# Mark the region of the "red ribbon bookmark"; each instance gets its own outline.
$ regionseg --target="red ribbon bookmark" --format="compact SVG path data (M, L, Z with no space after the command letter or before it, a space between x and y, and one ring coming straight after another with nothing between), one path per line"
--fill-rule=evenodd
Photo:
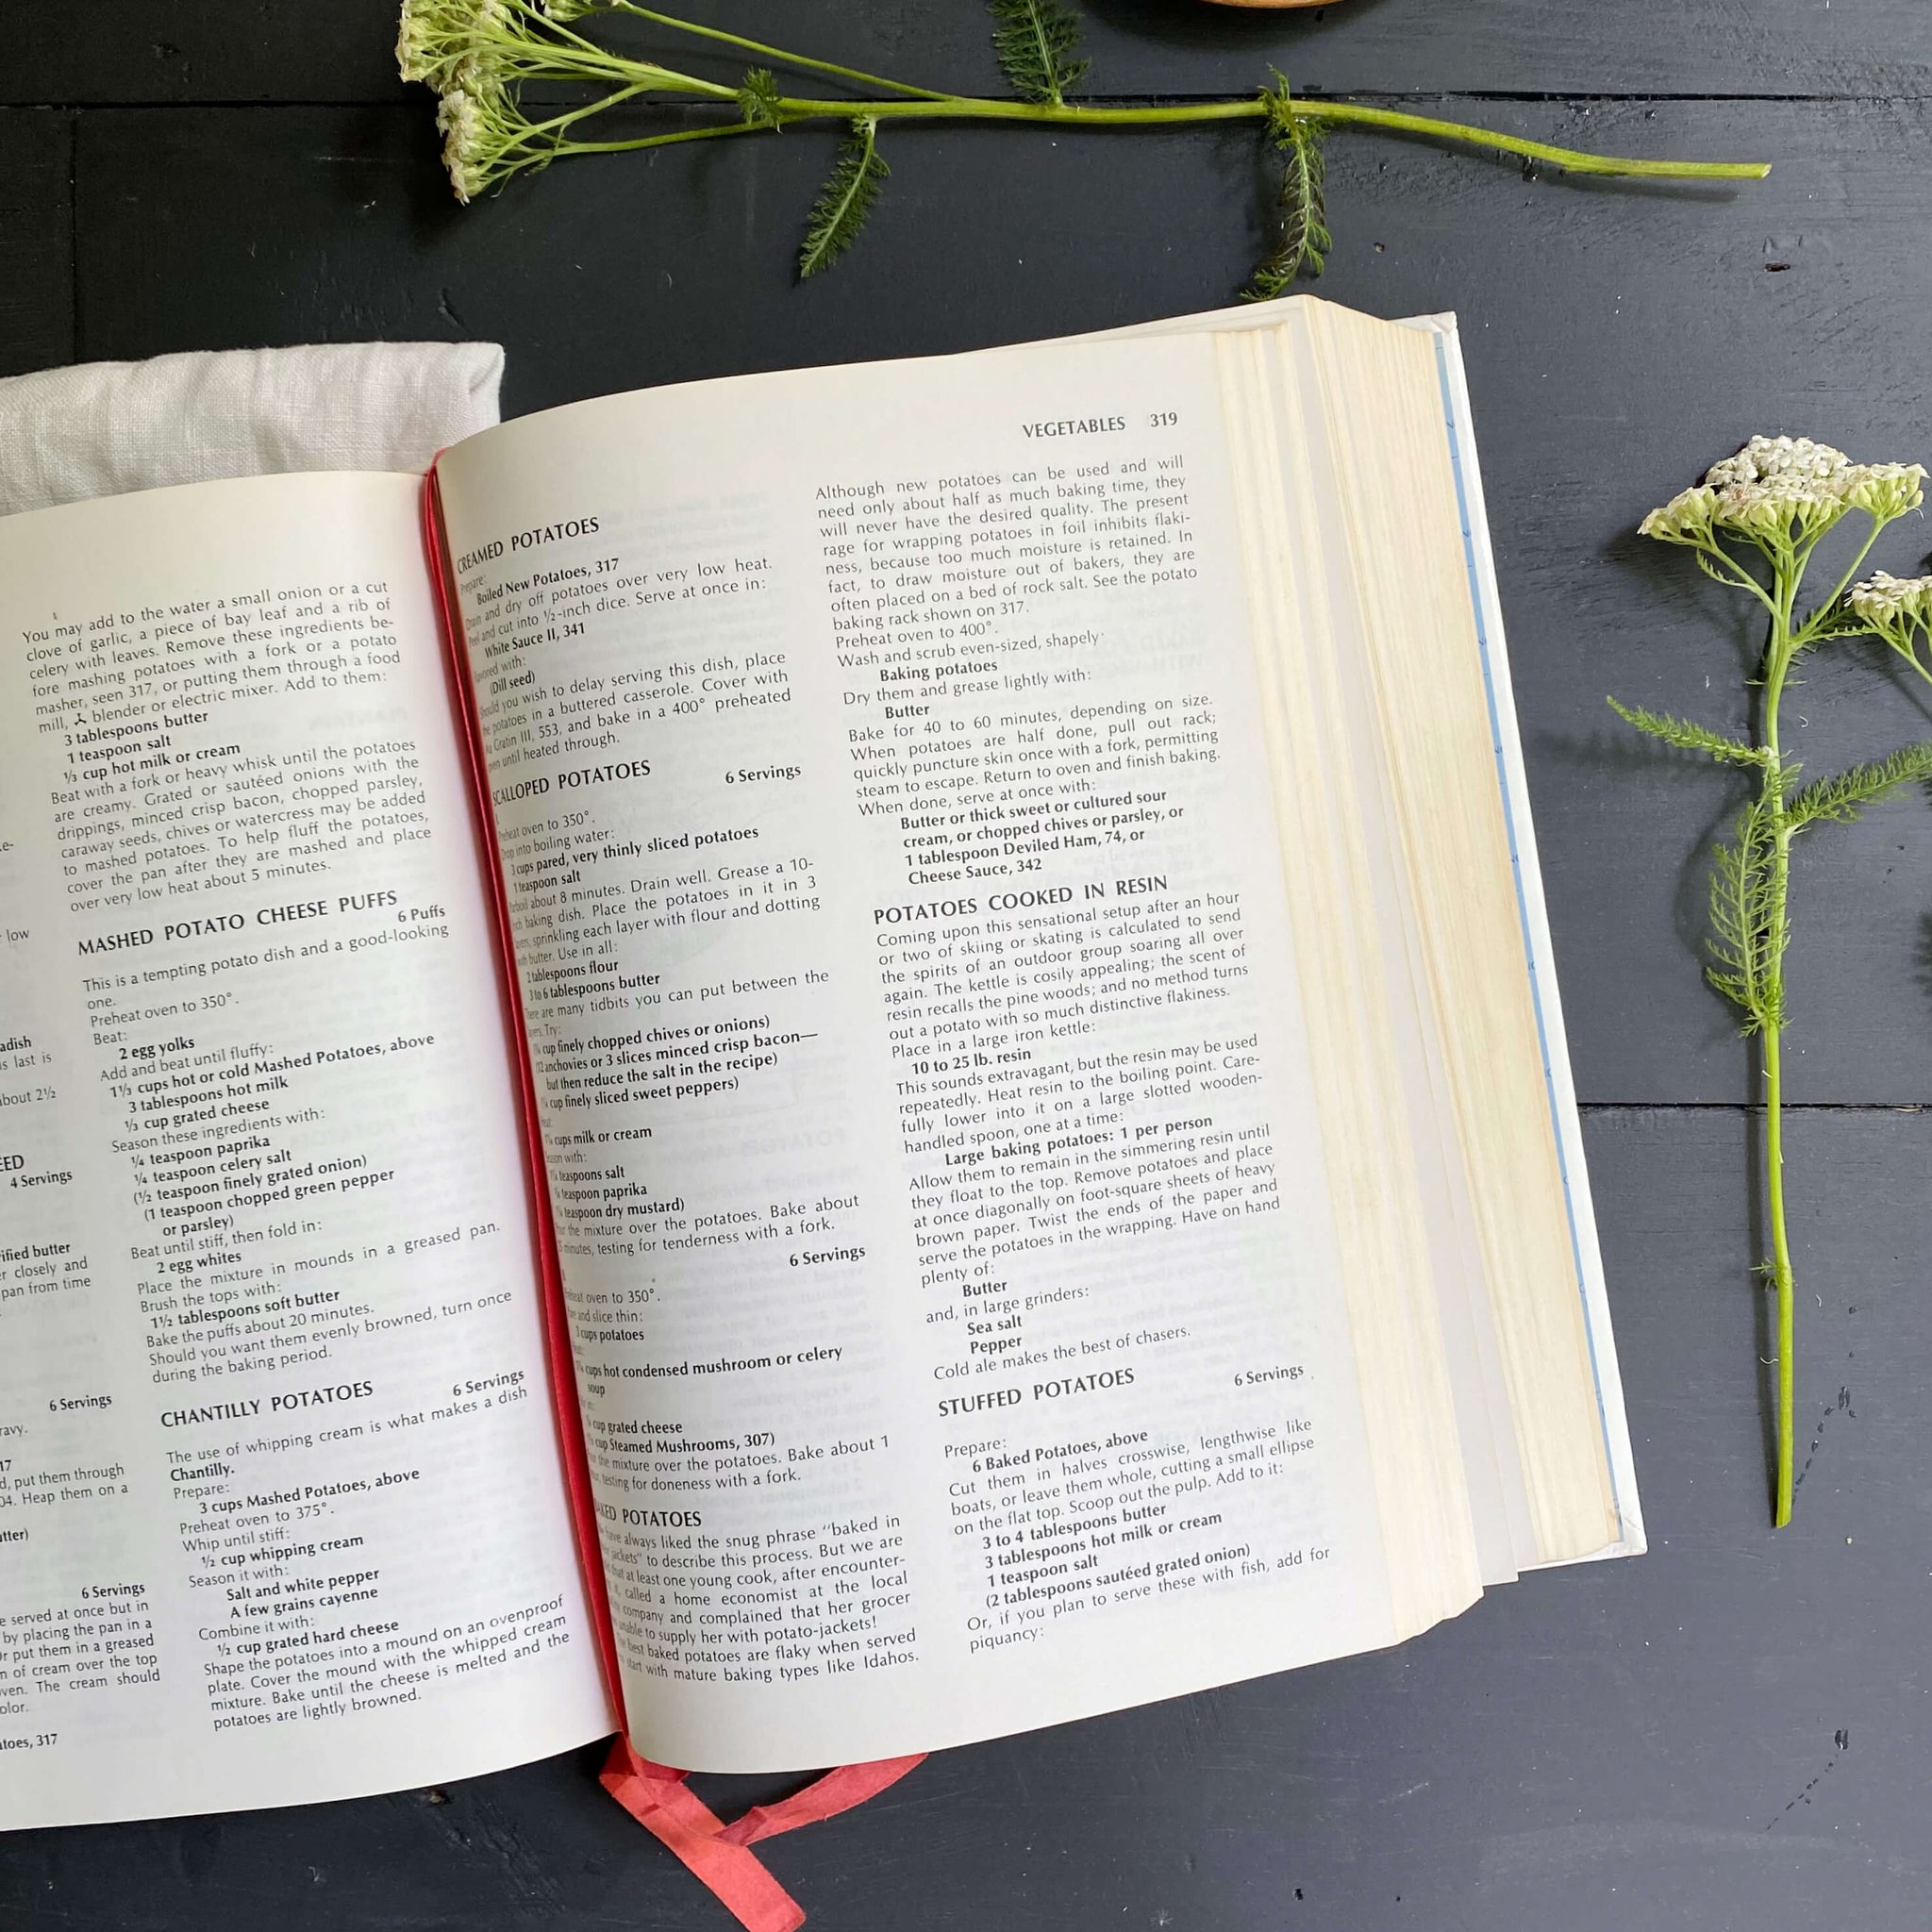
M807 1915L749 1850L750 1844L855 1807L897 1781L922 1761L924 1754L838 1767L776 1805L754 1807L727 1826L688 1786L686 1772L643 1759L620 1734L599 1779L610 1795L674 1853L750 1932L795 1932Z

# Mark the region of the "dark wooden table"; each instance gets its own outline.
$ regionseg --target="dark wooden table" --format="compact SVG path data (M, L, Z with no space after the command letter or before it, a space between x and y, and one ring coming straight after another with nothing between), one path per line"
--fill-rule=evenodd
M934 1759L869 1808L767 1849L823 1932L1337 1928L1920 1932L1931 1912L1932 1607L1932 810L1917 796L1814 836L1798 885L1790 1178L1801 1277L1801 1491L1793 1527L1769 1531L1748 1055L1692 963L1697 849L1737 803L1725 778L1641 755L1606 714L1604 693L1720 720L1738 712L1742 629L1683 560L1630 537L1637 517L1755 430L1814 434L1865 458L1932 460L1932 24L1921 0L1353 0L1309 16L1234 16L1177 0L1093 0L1096 94L1233 94L1282 65L1301 89L1371 93L1557 142L1636 153L1774 159L1771 180L1738 192L1569 184L1401 141L1339 137L1330 149L1334 257L1321 292L1388 316L1453 308L1462 319L1563 986L1653 1552L1643 1560L1530 1577L1407 1648ZM831 142L817 134L567 165L466 211L445 194L426 96L394 82L391 0L8 0L0 9L0 372L179 349L379 337L493 337L508 346L508 411L669 379L994 343L1209 307L1233 293L1257 250L1266 194L1252 135L907 133L874 226L838 274L799 289L788 263ZM326 1807L15 1837L0 1844L0 1926L169 1932L727 1926L724 1913L567 1758L449 1790ZM859 66L993 89L978 0L705 0L705 14ZM1868 655L1818 663L1794 705L1815 769L1926 734L1926 708ZM1924 525L1895 530L1879 561L1919 568ZM769 1790L718 1780L721 1806Z

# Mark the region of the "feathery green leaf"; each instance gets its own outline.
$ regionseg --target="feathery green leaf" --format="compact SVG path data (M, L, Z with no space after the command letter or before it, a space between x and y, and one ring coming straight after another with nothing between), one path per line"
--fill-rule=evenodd
M1846 823L1856 819L1864 806L1907 783L1932 778L1932 741L1904 747L1879 761L1858 765L1804 789L1789 799L1788 819L1793 832L1820 820Z
M868 117L856 118L833 171L809 213L807 235L799 257L799 273L802 279L830 266L856 240L890 171L876 151L876 121Z
M741 118L747 125L778 129L783 125L778 87L770 70L758 68L747 71L738 95Z
M1701 751L1720 761L1760 768L1769 763L1769 754L1761 748L1725 737L1693 722L1626 706L1612 696L1606 700L1617 714L1636 728L1678 749Z
M1807 648L1823 641L1863 636L1884 636L1875 626L1841 603L1815 612L1795 633L1795 641L1802 640L1802 647Z
M1712 579L1732 589L1750 589L1757 581L1740 561L1728 552L1720 548L1714 554L1697 546L1692 553L1701 571Z
M1000 66L1020 99L1057 106L1063 105L1065 92L1084 78L1091 62L1074 58L1084 31L1078 15L1058 0L988 0L997 25L992 40Z
M1709 894L1711 927L1708 947L1713 961L1707 974L1711 986L1744 1010L1746 1035L1784 1025L1782 962L1790 939L1786 877L1778 863L1770 812L1760 798L1739 816L1736 845L1719 845L1714 852Z
M1286 78L1277 73L1277 89L1264 91L1272 134L1283 156L1283 173L1277 199L1275 243L1256 270L1243 297L1252 300L1269 300L1284 295L1302 273L1319 277L1333 242L1325 224L1325 165L1318 128L1296 114Z

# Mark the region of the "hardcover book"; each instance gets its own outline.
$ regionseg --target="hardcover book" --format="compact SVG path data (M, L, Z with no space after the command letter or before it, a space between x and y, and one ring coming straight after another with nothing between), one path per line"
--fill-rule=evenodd
M481 1774L624 1730L642 1759L710 1771L787 1771L957 1745L1399 1642L1532 1567L1636 1552L1642 1541L1454 324L1379 322L1306 298L1101 338L640 391L508 422L445 452L430 477L330 473L194 485L0 522L0 1826L41 1825L337 1798Z

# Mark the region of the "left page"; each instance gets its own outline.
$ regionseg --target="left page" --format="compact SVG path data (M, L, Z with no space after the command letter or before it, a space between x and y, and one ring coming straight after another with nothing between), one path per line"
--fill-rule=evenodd
M158 491L0 521L0 1828L324 1800L471 1774L572 1747L609 1730L548 1397L520 1129L481 869L419 532L419 480L396 475L278 476Z

